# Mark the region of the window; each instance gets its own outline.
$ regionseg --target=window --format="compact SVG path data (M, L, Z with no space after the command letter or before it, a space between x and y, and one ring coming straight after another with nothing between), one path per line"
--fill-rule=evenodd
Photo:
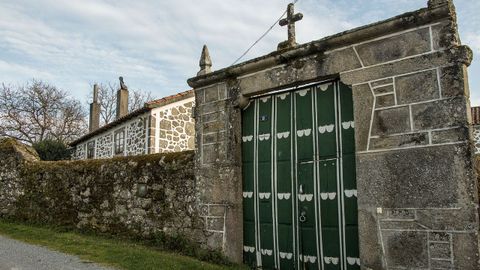
M95 141L92 141L87 143L87 158L89 159L93 159L95 155Z
M120 130L115 132L114 137L114 151L115 155L122 155L124 154L125 138L125 133L124 129L122 129Z

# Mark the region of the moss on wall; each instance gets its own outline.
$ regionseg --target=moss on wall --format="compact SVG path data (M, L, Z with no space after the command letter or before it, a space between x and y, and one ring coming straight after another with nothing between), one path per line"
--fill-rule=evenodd
M179 235L201 243L201 231L196 228L203 228L194 206L195 198L193 151L185 152L113 158L100 160L61 161L55 162L39 161L33 150L13 140L0 140L0 217L22 221L72 227L80 229L145 238L155 235Z

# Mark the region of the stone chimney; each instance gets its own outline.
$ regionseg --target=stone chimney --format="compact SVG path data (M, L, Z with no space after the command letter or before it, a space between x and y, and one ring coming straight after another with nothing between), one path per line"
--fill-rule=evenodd
M205 45L204 45L202 50L201 57L199 62L200 70L197 74L197 76L198 76L213 72L211 70L212 63L207 46Z
M89 132L95 131L95 130L99 128L100 116L100 111L101 109L100 104L98 101L98 94L99 90L97 84L94 84L93 95L93 100L91 104L90 105L90 109L89 128Z
M129 96L128 88L125 84L123 80L123 77L119 77L120 83L120 87L118 91L117 92L117 100L116 115L116 119L118 119L128 114L128 94Z

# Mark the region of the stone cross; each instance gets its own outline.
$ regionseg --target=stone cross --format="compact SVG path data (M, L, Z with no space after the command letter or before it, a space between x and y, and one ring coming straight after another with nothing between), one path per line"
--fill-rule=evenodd
M303 14L301 13L294 14L294 4L290 3L287 8L287 18L285 18L279 21L279 25L282 26L288 25L288 40L280 43L278 46L278 50L286 49L294 47L297 45L295 37L295 22L299 21L303 18Z

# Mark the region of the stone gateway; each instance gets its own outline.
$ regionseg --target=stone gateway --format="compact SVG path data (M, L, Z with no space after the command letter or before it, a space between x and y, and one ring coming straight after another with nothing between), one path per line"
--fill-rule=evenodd
M214 72L210 70L210 58L201 60L202 70L187 82L195 90L196 160L195 164L197 203L205 219L209 247L222 249L232 260L268 269L479 269L479 248L478 191L474 164L467 70L472 58L471 50L460 43L457 30L455 9L451 0L429 0L427 8L301 45L281 46L273 53Z

